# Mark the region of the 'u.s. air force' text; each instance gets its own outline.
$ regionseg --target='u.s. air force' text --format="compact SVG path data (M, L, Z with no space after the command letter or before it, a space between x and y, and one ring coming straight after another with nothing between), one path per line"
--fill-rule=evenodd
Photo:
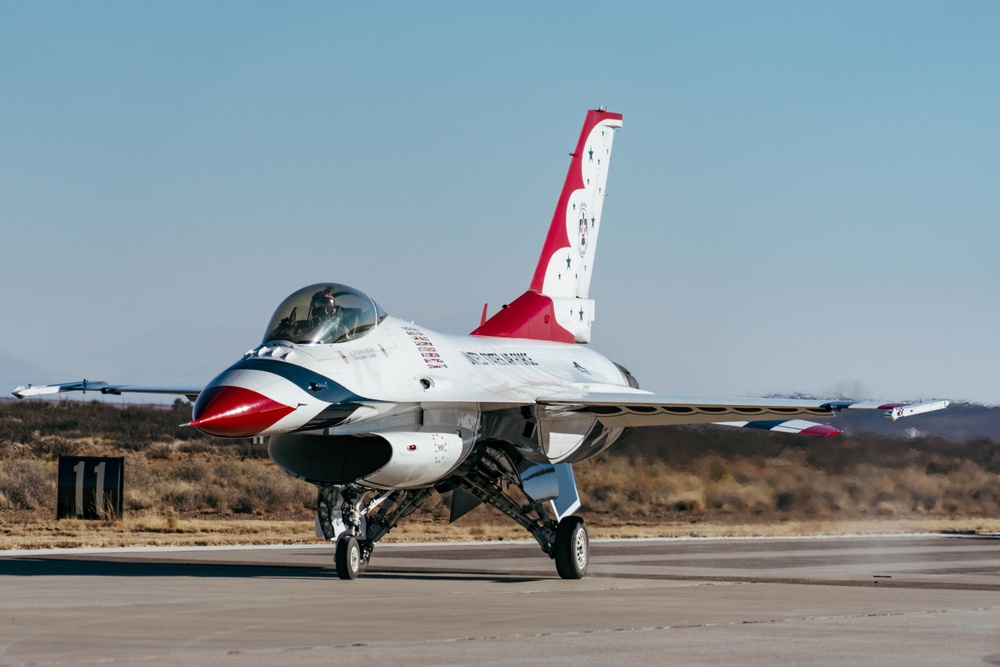
M477 365L514 366L537 366L538 364L526 353L485 353L467 352L463 351L462 353L472 364Z

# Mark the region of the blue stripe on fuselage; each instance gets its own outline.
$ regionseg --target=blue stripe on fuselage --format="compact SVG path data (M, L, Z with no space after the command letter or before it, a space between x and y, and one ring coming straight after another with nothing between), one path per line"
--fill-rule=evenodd
M373 399L367 398L351 392L342 385L327 377L313 371L291 363L274 359L251 357L240 361L231 366L229 370L259 370L280 376L307 391L321 400L334 404L338 404L362 402L373 402Z

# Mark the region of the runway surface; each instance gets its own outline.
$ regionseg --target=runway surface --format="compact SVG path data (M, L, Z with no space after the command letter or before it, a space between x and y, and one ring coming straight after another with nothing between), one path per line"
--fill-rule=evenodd
M378 545L370 570L355 582L336 579L329 546L24 552L0 552L0 665L165 664L219 665L380 664L433 665L585 664L768 665L1000 665L1000 538L976 536L843 537L839 538L642 540L593 542L591 572L583 581L562 581L535 543Z

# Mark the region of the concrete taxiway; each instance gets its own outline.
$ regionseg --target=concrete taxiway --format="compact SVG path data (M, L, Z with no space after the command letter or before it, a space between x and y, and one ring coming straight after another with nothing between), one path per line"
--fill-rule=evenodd
M977 536L907 536L830 538L645 540L594 542L590 574L582 581L558 580L552 564L533 543L378 545L370 570L355 582L337 580L329 546L0 552L0 665L131 664L255 665L341 664L476 665L537 664L625 664L1000 665L1000 538Z

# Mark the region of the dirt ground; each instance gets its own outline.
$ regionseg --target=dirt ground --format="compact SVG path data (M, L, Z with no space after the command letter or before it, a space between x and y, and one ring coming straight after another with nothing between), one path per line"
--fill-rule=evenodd
M48 512L20 510L0 510L0 550L56 548L149 546L188 546L254 544L298 544L323 542L316 534L314 522L309 515L291 516L127 514L121 521L56 520ZM615 521L613 517L599 516L587 518L591 539L610 538L757 536L930 533L1000 533L1000 519L976 518L950 519L876 519L848 521L814 521L750 522L741 520L704 522L680 521ZM445 541L483 541L531 539L528 533L515 524L488 517L485 521L470 515L453 524L419 518L402 523L384 538L384 542Z

